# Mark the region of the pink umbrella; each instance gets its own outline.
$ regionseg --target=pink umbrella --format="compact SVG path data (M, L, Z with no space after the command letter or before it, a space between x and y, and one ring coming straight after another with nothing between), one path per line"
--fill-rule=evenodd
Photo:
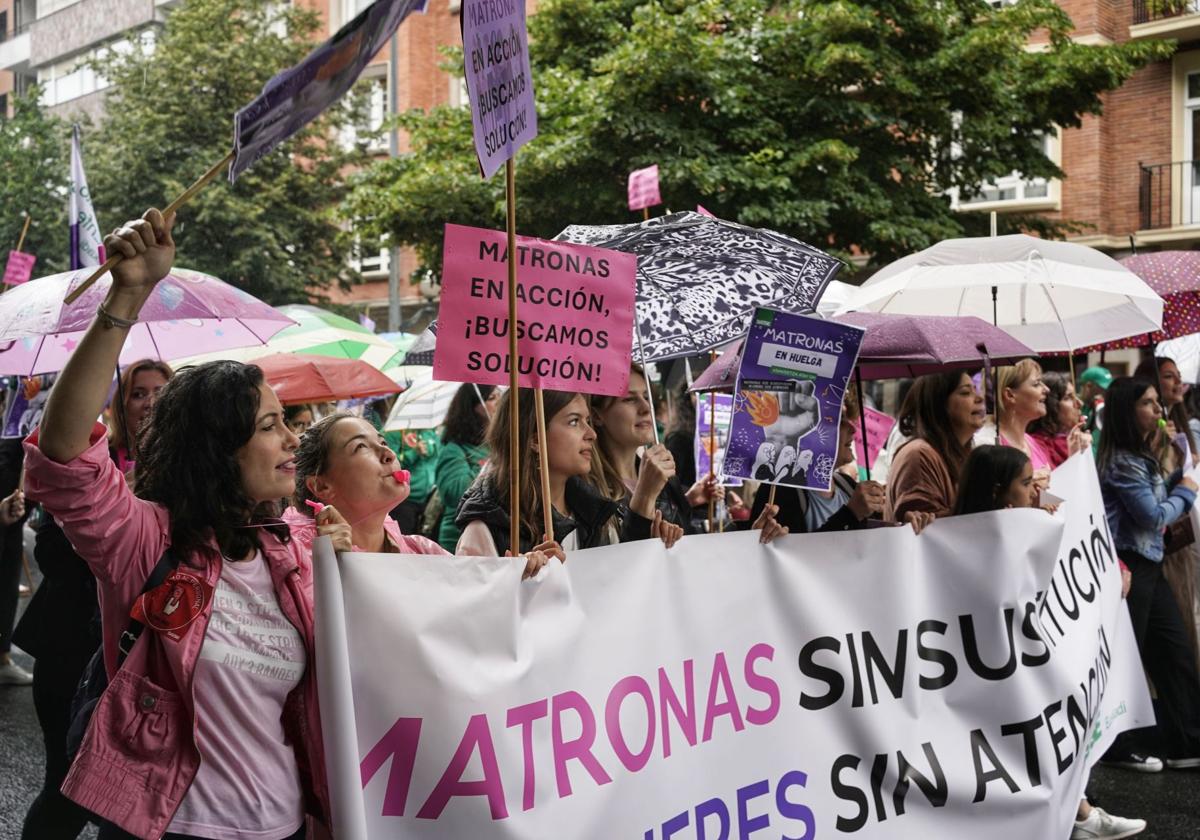
M858 372L864 380L913 377L955 368L982 364L985 357L995 364L1009 364L1023 358L1035 355L1031 349L1000 329L979 318L971 316L935 316L891 315L869 312L853 312L838 316L836 320L867 329L859 355ZM695 380L691 391L733 390L740 364L742 343L739 339Z
M294 321L256 298L212 276L177 267L157 284L125 342L119 364L123 366L143 358L170 359L263 343ZM63 303L71 288L86 279L94 269L87 268L36 279L0 295L0 374L30 375L60 371L86 331L111 286L111 275L106 274L70 306Z
M358 359L347 359L287 353L278 353L256 359L252 362L262 369L267 382L284 405L384 396L400 392L403 388L368 363Z

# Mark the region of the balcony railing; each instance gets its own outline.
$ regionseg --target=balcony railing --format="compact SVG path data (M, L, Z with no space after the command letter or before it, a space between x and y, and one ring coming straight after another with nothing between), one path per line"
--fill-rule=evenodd
M1133 24L1136 25L1161 20L1186 16L1200 13L1200 0L1133 0Z
M1153 164L1140 164L1139 210L1141 219L1140 230L1196 225L1200 225L1200 160Z
M0 43L16 38L28 31L34 21L28 21L7 32L0 31Z

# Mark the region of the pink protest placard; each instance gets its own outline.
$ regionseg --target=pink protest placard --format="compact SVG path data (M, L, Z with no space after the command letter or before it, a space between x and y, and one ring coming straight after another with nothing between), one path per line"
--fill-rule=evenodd
M869 463L875 464L879 454L885 444L892 429L896 424L896 420L888 415L869 407L864 407L868 439L868 452L870 456ZM862 425L861 421L855 424L855 450L858 463L863 466L867 463L863 457Z
M31 279L36 259L34 255L18 251L10 251L5 268L3 280L3 285L17 285L25 283Z
M662 203L659 186L659 171L658 164L631 172L628 177L628 205L630 210L639 210L657 205Z
M519 385L606 395L623 395L627 389L630 367L636 281L636 256L622 252L518 236L517 270ZM449 224L445 226L442 289L433 371L435 380L508 385L510 368L507 307L507 241L505 232Z
M701 215L709 217L715 218L715 214L714 214L701 205L698 204L696 207L696 212Z

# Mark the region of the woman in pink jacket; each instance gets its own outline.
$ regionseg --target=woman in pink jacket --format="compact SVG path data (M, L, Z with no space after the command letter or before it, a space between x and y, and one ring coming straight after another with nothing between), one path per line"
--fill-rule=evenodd
M221 361L183 370L164 388L140 436L136 494L109 458L103 427L93 422L101 411L120 351L142 305L171 267L175 249L170 230L175 220L152 209L104 239L108 252L123 255L96 318L66 366L48 402L40 430L27 441L27 493L53 514L97 578L103 618L103 648L109 683L94 712L63 788L64 794L105 821L99 837L289 840L304 838L307 822L328 825L329 806L315 684L311 561L275 514L275 501L293 492L296 437L284 424L282 408L256 366ZM146 627L118 669L118 642L133 610ZM160 587L141 595L147 580L169 547L179 564ZM337 549L349 549L349 532L332 509L322 514L321 529L334 535Z
M408 473L399 468L398 460L380 433L367 421L347 413L337 413L324 418L305 431L295 454L294 506L284 511L284 520L290 525L293 538L309 547L317 531L316 511L333 504L350 525L352 543L356 551L449 555L440 545L422 536L403 534L389 512L406 499L409 493Z

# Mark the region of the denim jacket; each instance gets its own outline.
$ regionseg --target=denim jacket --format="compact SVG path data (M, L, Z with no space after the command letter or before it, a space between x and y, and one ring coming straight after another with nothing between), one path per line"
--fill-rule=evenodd
M1117 549L1134 552L1152 561L1161 562L1164 551L1163 533L1166 527L1188 514L1197 496L1193 491L1178 484L1183 472L1177 470L1169 479L1164 479L1155 462L1145 457L1122 452L1116 454L1101 473L1101 487L1106 509L1106 515Z

